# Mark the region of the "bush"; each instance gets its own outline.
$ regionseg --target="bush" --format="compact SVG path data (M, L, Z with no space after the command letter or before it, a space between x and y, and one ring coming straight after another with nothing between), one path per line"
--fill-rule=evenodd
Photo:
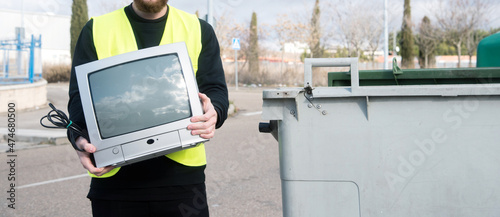
M70 80L71 70L71 65L69 64L44 64L43 67L43 78L49 83L63 82L67 82Z

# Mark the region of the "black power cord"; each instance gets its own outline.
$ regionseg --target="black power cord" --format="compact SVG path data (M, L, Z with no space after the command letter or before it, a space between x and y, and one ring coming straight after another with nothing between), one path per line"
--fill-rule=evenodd
M47 128L56 129L68 129L69 140L74 149L81 152L85 152L85 150L80 149L76 144L76 139L80 136L90 141L88 137L86 132L80 127L76 124L71 121L63 111L57 109L53 104L49 103L49 105L52 109L48 114L40 119L40 123L43 127ZM48 126L42 123L44 119L46 119L55 126Z

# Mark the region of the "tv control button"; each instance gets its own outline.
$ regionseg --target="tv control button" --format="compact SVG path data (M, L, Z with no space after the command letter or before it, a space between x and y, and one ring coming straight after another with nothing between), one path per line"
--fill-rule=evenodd
M114 154L118 154L119 153L119 149L116 147L112 149L112 153Z
M150 145L154 143L155 141L153 139L149 139L148 141L147 139L147 144L151 144Z

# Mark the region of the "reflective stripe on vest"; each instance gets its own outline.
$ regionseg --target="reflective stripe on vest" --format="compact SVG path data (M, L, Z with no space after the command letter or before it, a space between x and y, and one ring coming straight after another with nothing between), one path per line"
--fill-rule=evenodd
M123 8L113 12L93 18L93 39L98 58L101 59L128 52L138 50L133 30ZM169 6L167 21L160 45L184 41L186 44L193 68L196 75L198 67L198 58L202 48L200 23L196 15L189 14L173 7ZM196 147L165 155L169 158L181 164L188 166L202 166L206 164L206 158L204 145L202 144ZM110 177L116 174L120 168L116 168L99 177L89 173L92 177L103 178Z

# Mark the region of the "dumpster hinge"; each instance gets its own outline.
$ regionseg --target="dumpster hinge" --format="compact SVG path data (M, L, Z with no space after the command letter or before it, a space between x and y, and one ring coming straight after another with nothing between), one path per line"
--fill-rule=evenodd
M304 88L305 92L310 95L312 95L312 92L313 88L309 85L305 87Z
M322 106L320 104L316 105L313 102L312 92L312 88L310 89L311 93L311 94L308 93L308 89L306 86L306 91L304 92L304 96L307 100L309 102L308 107L309 108L313 108L313 107L317 110L323 115L327 115L328 114L326 110L322 110ZM310 95L310 97L307 96Z

